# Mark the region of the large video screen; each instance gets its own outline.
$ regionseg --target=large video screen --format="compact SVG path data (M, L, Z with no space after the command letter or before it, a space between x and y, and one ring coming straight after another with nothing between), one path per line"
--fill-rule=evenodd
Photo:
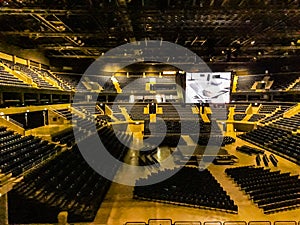
M230 103L231 76L231 72L212 72L210 73L186 73L186 103Z

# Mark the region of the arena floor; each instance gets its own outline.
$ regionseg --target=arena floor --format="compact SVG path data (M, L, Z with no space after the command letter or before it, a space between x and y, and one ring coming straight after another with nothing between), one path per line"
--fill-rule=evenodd
M198 209L187 207L170 205L161 203L136 200L132 198L133 191L133 187L125 186L117 183L113 183L107 195L98 212L94 222L90 225L98 225L102 224L113 225L119 225L124 224L127 222L146 222L150 219L172 219L172 221L201 221L202 223L206 221L218 221L222 222L231 221L272 221L300 221L300 208L266 215L249 199L247 195L240 191L238 186L234 183L225 175L224 170L230 166L218 166L211 164L208 168L221 185L235 202L238 206L239 210L239 214L231 214L223 212L210 210ZM235 151L235 147L246 144L253 147L253 145L237 138L236 143L226 146L229 153L239 157L239 163L235 164L234 167L238 166L255 165L255 156L251 156ZM299 174L299 166L296 165L281 157L277 156L279 163L277 168L270 164L270 170L280 170L283 172L290 172L292 175ZM226 134L236 138L234 133ZM268 155L271 153L267 152L265 153Z

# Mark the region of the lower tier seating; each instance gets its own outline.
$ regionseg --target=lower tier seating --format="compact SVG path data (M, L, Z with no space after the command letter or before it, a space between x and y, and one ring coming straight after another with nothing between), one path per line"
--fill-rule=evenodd
M0 87L1 85L5 86L9 86L22 87L28 87L30 86L26 84L21 80L20 80L13 75L7 72L1 67L0 68Z
M277 105L262 105L259 110L259 113L262 114L270 114L276 110L279 106Z
M61 109L56 111L60 112L58 113L64 116L67 120L71 120L72 118L72 113L68 110L70 109Z
M287 130L296 131L299 129L300 129L300 113L297 114L289 118L285 118L283 117L276 121L271 124L274 126L280 127Z
M300 140L300 134L294 134L290 131L282 130L281 129L269 126L265 126L263 127L259 127L253 131L237 136L242 139L250 142L263 148L265 148L281 156L286 158L295 163L300 164L300 148L299 144Z
M283 117L283 113L287 111L292 107L289 106L280 106L280 110L276 111L275 113L268 117L266 117L261 121L260 122L260 123L265 124L275 120L279 118Z
M257 205L257 206L263 210L265 214L281 211L287 209L294 208L300 205L300 181L297 174L292 176L290 173L281 173L280 171L276 171L272 172L268 169L249 167L237 167L235 168L228 168L225 170L226 174L232 178L241 188L245 192L250 195L250 197Z
M63 153L58 157L43 167L26 176L22 182L17 185L9 195L9 218L11 222L15 224L34 223L55 223L57 215L61 211L68 211L69 215L69 222L76 221L76 222L91 221L93 220L100 205L110 185L109 181L99 175L91 169L81 156L78 150L74 149Z
M266 126L263 127L259 126L258 128L252 131L238 136L239 137L242 139L246 140L250 140L252 142L260 144L264 146L268 143L273 142L273 141L283 137L286 136L291 135L291 132L279 129L274 127Z
M181 170L171 177L159 183L146 186L139 185L142 184L149 179L156 179L155 177L167 176L173 171L169 170L162 171L149 175L147 178L138 180L134 189L134 198L145 200L162 202L176 205L180 205L201 208L226 211L232 213L237 213L238 208L223 189L217 181L207 169L200 171L196 168L183 167Z
M246 114L235 114L234 116L234 120L237 121L241 121L245 118Z
M69 211L68 222L89 222L93 221L98 210L110 186L111 182L98 174L87 164L76 145L73 148L62 153L57 157L43 166L27 175L22 182L15 186L13 191L9 193L9 219L12 224L45 223L55 223L57 220L57 216L60 211ZM103 127L97 132L107 150L112 156L118 160L122 161L128 149L127 145L131 141L131 137L124 134L122 135L115 133L111 127ZM114 175L117 172L118 166L113 164L107 173ZM85 144L90 143L91 136L85 140Z
M0 127L0 167L1 173L7 174L11 172L13 176L17 176L29 169L35 166L42 161L52 155L60 151L60 147L54 145L35 137L31 136L22 136L6 129L5 127Z
M249 120L247 121L252 122L256 122L264 118L265 116L266 115L258 114L253 114Z
M234 111L237 112L241 113L245 113L245 112L249 106L250 105L236 105Z
M246 154L251 155L264 154L264 150L262 150L255 148L244 145L242 146L240 146L236 147L236 151L242 152Z
M190 136L194 142L201 146L207 146L209 142L212 146L213 145L219 146L219 145L223 146L234 143L235 141L235 139L231 137L227 136L217 135L204 135L200 134L199 136L194 135L190 135Z

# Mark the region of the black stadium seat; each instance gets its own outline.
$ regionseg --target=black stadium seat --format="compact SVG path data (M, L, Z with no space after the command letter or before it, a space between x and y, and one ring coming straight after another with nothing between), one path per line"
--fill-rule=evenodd
M298 179L298 175L291 176L290 173L282 173L278 171L271 172L269 169L265 170L262 168L256 168L247 166L249 167L244 167L228 168L225 170L226 174L232 178L250 197L258 207L263 209L264 213L267 214L288 209L298 207L300 202L300 180Z

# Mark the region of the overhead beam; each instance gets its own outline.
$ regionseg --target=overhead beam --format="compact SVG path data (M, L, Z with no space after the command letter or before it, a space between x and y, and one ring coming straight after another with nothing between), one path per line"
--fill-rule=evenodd
M300 46L243 46L239 49L242 51L253 51L262 50L269 51L280 50L287 51L296 50L300 50ZM205 48L201 47L195 47L191 46L190 49L196 51L202 50ZM229 47L224 46L226 47L215 47L216 50L225 50Z
M67 15L65 16L74 15L91 15L91 10L85 9L72 9L68 10L64 9L43 9L31 8L21 9L9 8L1 7L0 10L0 15L8 15L6 16L15 15L20 15L22 16L36 14L40 15L45 16L53 14L59 16L60 16ZM218 9L208 8L203 8L202 10L198 8L198 12L204 11L206 14L211 13L211 14L216 13L221 13L223 12L227 14L231 12L238 13L243 13L246 12L244 11L256 13L254 12L260 12L265 11L262 9L256 8L234 9L226 9L226 11L225 12L223 8ZM298 8L288 8L282 9L276 8L272 8L272 12L277 13L283 12L284 13L299 13L300 9ZM114 13L116 9L112 7L108 8L108 7L104 8L100 8L102 9L96 8L92 11L95 15L99 15L99 13ZM221 5L226 5L229 1L230 0L223 0ZM171 12L175 12L179 10L177 9L173 9L169 8L168 11ZM214 4L214 0L211 0L210 4ZM186 9L187 13L191 9ZM120 6L124 8L122 5L123 3Z
M89 50L106 51L110 49L110 47L103 47L83 46L75 46L77 47L71 46L44 46L42 45L38 47L45 50L57 50L55 51L64 50L71 50L69 51L78 50ZM300 46L245 46L240 48L241 51L251 51L262 50L271 51L278 50L287 51L296 50L300 50ZM195 51L202 50L205 48L203 47L197 47L191 46L190 49ZM225 50L229 47L223 46L225 47L215 47L216 50Z
M92 59L96 59L100 57L101 56L89 55L49 55L46 57L53 58L66 58L81 59L85 58L88 59L88 58Z
M31 8L33 9L28 8L24 9L4 8L0 8L0 15L27 15L36 14L40 15L45 16L52 14L59 15L89 15L91 14L90 10L77 10L71 9L73 10L51 9L43 9ZM114 12L115 9L113 8L103 8L101 9L94 9L95 13L109 13Z
M102 32L88 33L77 33L67 32L69 33L63 32L36 32L18 31L1 31L0 34L10 36L27 36L33 38L47 37L51 38L58 37L62 38L67 37L89 38L109 38L108 35L103 34Z
M55 51L64 50L76 50L74 51L79 50L93 50L102 51L106 51L110 49L110 47L97 47L89 46L91 47L87 46L48 46L40 45L39 48L45 50L57 50Z
M46 57L53 58L61 58L80 59L96 59L102 56L88 55L49 55ZM257 59L276 58L275 59L284 57L285 58L299 58L299 56L297 55L284 55L286 56L280 55L260 55L262 56L257 56L256 55ZM177 61L172 62L170 61L167 63L174 64L178 64L176 65L185 64L190 64L195 65L195 64L194 60L186 61L185 60L183 57L181 62ZM254 56L249 55L247 56L241 56L237 58L233 59L237 61L234 62L238 62L242 60L249 60L249 61L253 60L253 58ZM121 62L132 62L132 61L125 58L119 57L111 57L110 56L111 60ZM217 60L216 62L222 62ZM155 61L155 58L152 60ZM226 62L225 62L226 64L228 63Z

